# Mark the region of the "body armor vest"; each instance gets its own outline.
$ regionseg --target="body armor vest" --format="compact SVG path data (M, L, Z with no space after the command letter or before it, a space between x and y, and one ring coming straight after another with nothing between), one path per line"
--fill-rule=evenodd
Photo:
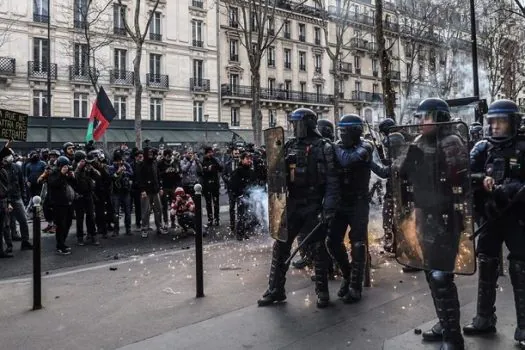
M309 197L318 197L322 196L326 173L326 162L323 151L324 140L320 139L308 140L302 140L294 139L287 145L286 154L286 160L288 171L288 188L290 198L305 199Z
M351 202L357 198L367 198L369 191L369 184L371 175L370 162L358 162L346 167L340 167L339 172L340 183L341 189L342 205L345 206L352 204Z
M510 142L507 144L502 145L492 144L489 146L487 159L485 165L485 171L487 176L493 177L497 185L504 184L512 180L525 181L525 139L519 138L514 142Z

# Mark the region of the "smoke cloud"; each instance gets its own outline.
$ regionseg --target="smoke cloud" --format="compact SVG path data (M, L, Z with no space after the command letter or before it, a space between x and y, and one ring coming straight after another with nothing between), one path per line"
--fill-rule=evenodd
M268 198L267 191L266 187L260 186L252 186L246 190L247 195L242 197L241 201L247 206L249 213L255 217L260 225L266 230L269 226L268 217Z

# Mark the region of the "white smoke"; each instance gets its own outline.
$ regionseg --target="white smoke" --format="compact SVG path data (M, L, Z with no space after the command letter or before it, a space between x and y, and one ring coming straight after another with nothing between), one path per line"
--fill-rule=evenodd
M243 196L241 200L247 207L249 212L265 230L269 227L268 206L268 198L267 191L266 187L260 186L250 186L246 191L247 195Z

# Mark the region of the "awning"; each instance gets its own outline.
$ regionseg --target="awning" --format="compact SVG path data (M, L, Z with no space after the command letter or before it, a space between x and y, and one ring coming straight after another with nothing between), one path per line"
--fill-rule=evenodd
M232 130L235 134L239 135L246 143L254 143L254 139L253 130Z

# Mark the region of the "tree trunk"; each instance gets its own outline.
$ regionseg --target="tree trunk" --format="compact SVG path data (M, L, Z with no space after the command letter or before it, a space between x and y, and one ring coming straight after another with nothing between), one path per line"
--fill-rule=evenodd
M375 16L376 28L376 40L378 44L378 54L380 58L380 63L382 71L382 78L383 100L386 116L395 119L394 115L395 101L395 92L392 85L390 73L390 60L385 45L385 41L383 29L383 5L382 0L376 0L376 12Z
M334 93L333 98L334 98L333 102L334 110L334 120L333 118L334 125L337 125L340 116L339 113L339 105L340 83L340 74L338 61L339 60L335 59L332 62L333 70L333 74L334 78L333 83L333 89Z
M134 60L134 74L135 96L135 117L134 128L135 126L136 147L140 149L142 148L142 93L143 89L140 77L142 52L142 44L137 44L136 52L136 56Z
M262 145L262 116L260 108L260 94L261 86L259 69L252 70L251 89L251 96L252 100L251 111L252 125L254 137L254 142L256 146Z

